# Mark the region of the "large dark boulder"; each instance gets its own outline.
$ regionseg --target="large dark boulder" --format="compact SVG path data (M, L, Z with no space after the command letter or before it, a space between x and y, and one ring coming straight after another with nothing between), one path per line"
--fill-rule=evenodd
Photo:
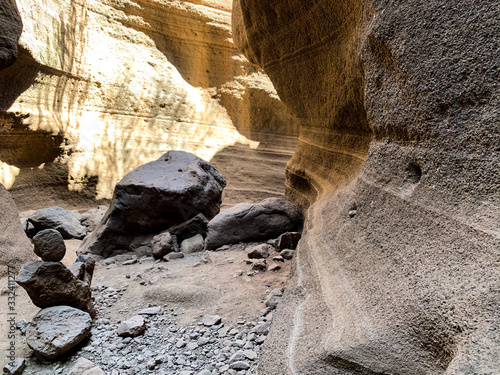
M21 268L15 281L26 290L33 303L38 307L42 308L59 305L66 305L74 307L87 312L92 316L95 316L95 311L93 306L90 285L86 282L80 280L67 268L61 262L50 262L39 261L35 262L28 262Z
M226 184L225 178L209 163L189 153L181 151L169 151L157 160L141 166L129 173L116 185L111 205L99 226L89 235L81 246L81 250L107 257L117 253L129 251L129 246L131 239L138 235L153 234L159 233L174 225L182 223L201 213L207 218L212 218L219 212L222 192Z
M301 223L302 216L299 207L283 198L268 198L257 204L242 203L224 211L211 220L208 225L208 232L205 245L207 250L214 250L223 245L245 242L264 240L276 237L285 232L297 230Z

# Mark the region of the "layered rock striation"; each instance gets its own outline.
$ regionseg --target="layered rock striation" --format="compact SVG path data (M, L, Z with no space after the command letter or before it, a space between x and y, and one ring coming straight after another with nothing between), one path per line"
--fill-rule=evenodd
M494 374L500 366L498 316L500 269L497 264L500 234L499 157L499 69L498 42L500 14L493 1L470 4L459 1L403 2L363 1L329 2L237 0L233 9L235 40L251 61L258 63L271 78L280 97L301 120L299 146L287 169L288 195L309 209L304 234L298 248L294 279L277 311L261 365L261 372L276 374Z
M222 152L222 158L236 150L240 158L250 157L252 162L263 166L268 158L282 167L294 150L297 130L296 121L279 99L269 79L236 49L231 39L230 16L231 5L227 1L207 2L141 0L113 1L92 0L87 2L74 0L50 1L41 6L34 0L17 0L17 6L24 24L19 46L19 57L16 63L0 73L0 130L0 168L3 182L10 190L21 209L35 208L56 204L61 198L69 204L81 204L95 198L110 198L115 184L127 173L138 166L156 159L170 149L189 151L208 161ZM233 167L235 186L233 190L229 175L228 198L246 193L239 186L240 168ZM263 192L266 197L282 194L284 176L282 171L279 184ZM282 140L275 151L272 134L279 134ZM14 33L9 31L7 37L13 40ZM256 194L255 201L263 197Z

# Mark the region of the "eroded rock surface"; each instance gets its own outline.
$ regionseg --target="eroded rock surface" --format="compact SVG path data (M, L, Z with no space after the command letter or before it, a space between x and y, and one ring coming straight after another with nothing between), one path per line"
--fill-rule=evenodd
M0 70L12 65L17 58L18 41L22 31L22 21L17 8L15 0L5 0L0 5L0 30L1 28L0 37Z
M259 370L274 374L447 374L494 373L499 367L499 316L493 307L499 304L500 269L497 265L500 215L499 176L499 62L498 47L500 13L494 1L467 4L461 1L401 2L369 1L286 1L237 0L233 9L233 27L236 42L252 61L260 64L271 78L281 98L301 120L300 140L295 154L287 169L288 196L309 209L304 233L295 255L297 269L290 288L277 310Z
M26 331L27 342L30 347L38 353L50 360L57 358L77 345L90 333L92 317L87 313L75 308L67 306L55 306L41 310L33 319Z
M95 313L93 306L90 284L80 280L67 268L61 262L46 262L39 261L35 262L28 262L21 268L15 281L26 290L33 303L37 306L42 308L60 305L68 305L80 309L89 313L94 317Z

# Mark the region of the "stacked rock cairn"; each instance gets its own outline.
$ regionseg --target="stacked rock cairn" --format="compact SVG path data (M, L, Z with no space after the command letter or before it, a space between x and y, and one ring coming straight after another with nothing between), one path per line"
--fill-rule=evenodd
M96 313L93 304L90 286L96 261L91 256L81 255L68 268L60 262L65 256L66 248L62 235L56 229L46 229L39 232L33 237L34 252L42 261L28 262L22 266L16 279L17 283L26 290L33 303L41 309L35 316L26 328L26 340L28 345L37 355L46 360L53 360L72 349L84 340L90 332L92 320Z

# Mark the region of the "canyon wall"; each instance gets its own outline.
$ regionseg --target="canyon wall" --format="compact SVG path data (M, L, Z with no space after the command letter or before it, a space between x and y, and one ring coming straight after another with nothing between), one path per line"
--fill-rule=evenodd
M233 7L233 30L236 43L251 61L260 65L270 77L280 97L301 121L298 149L287 167L287 195L308 209L305 231L297 251L293 280L275 316L259 369L262 374L408 374L497 374L500 367L500 326L498 310L500 303L500 230L500 179L499 56L500 12L495 1L470 2L441 0L389 2L385 1L277 0L235 0Z
M245 199L256 201L264 197L284 194L284 167L296 146L297 122L280 100L267 76L236 49L231 38L231 4L227 1L101 0L57 0L51 1L17 0L17 9L23 24L17 62L0 72L0 162L1 182L8 187L20 209L38 208L56 204L70 207L93 204L95 199L109 198L115 185L126 173L172 149L188 151L215 163L229 179L224 199L226 206ZM0 39L1 61L15 50L15 38ZM0 7L0 22L12 22L20 20Z
M12 198L6 188L0 182L0 278L9 276L8 284L4 287L10 287L19 268L24 263L34 260L35 256L32 250L32 245L24 233L19 218L18 210ZM17 8L14 2L8 0L0 4L0 70L5 68L13 64L17 57L17 46L18 40L21 34L22 25ZM3 130L0 124L0 133Z

